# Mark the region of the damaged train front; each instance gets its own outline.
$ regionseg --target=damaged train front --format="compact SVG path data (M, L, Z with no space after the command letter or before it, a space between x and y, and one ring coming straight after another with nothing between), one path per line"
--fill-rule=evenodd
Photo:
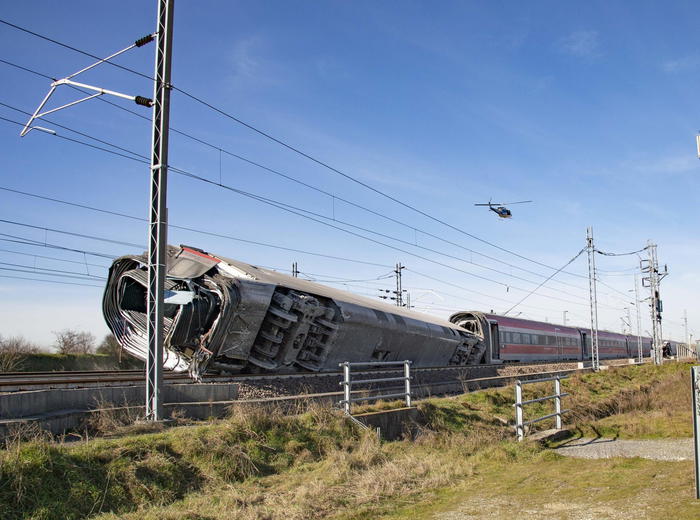
M164 297L164 322L165 336L163 354L163 366L167 369L180 372L188 371L192 377L199 379L215 359L218 371L227 370L234 372L245 366L253 340L247 337L246 328L233 323L238 319L236 311L240 301L239 279L249 276L215 257L197 249L185 246L177 247L169 246L167 253L167 272ZM118 341L128 353L143 360L147 358L148 351L146 310L147 306L148 264L146 255L130 255L117 258L111 266L103 300L103 312L108 325ZM266 306L267 295L261 295L261 307ZM230 338L229 329L240 331Z

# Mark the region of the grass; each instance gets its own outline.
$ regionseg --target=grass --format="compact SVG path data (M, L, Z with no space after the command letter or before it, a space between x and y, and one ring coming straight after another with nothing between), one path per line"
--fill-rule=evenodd
M138 369L143 368L144 364L139 360L126 356L122 357L121 364L115 357L101 354L68 354L46 353L39 353L22 355L21 362L15 370L26 372L53 371L99 370L105 370Z
M697 518L700 514L691 497L692 467L684 463L664 463L640 460L582 461L561 458L538 444L513 442L511 388L485 390L448 399L432 399L419 402L421 419L416 439L380 443L372 433L360 431L334 410L315 406L297 416L288 416L275 409L236 407L229 418L202 424L172 427L145 434L130 433L124 428L118 437L61 445L40 438L30 442L12 441L0 455L0 519L72 519L91 517L103 520L196 519L300 519L428 518L461 508L478 511L483 517L501 518L517 511L527 518L574 518L592 500L603 508L628 510L632 500L643 502L646 517ZM599 431L631 436L673 436L686 433L683 423L689 416L687 380L689 365L670 363L661 367L626 367L573 377L564 384L577 411L573 419L580 434ZM526 398L551 392L548 384L528 385ZM535 404L528 411L532 416L550 412L551 404ZM364 411L395 407L393 403L381 403ZM615 518L602 509L592 517Z

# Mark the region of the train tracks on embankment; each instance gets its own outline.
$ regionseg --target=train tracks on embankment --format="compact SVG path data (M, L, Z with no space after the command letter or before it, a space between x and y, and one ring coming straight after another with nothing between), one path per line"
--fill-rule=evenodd
M472 390L488 386L497 386L499 382L505 384L517 377L523 378L588 370L585 366L581 369L578 361L566 362L543 362L531 364L499 364L418 368L412 369L413 388L417 391L421 389L433 394ZM213 375L206 376L201 383L231 383L239 386L239 399L259 399L310 394L338 392L342 372L309 373ZM113 386L143 385L145 381L144 370L124 370L120 371L66 371L44 372L15 372L0 374L0 393L41 390L95 388ZM165 384L189 384L195 382L186 374L166 372L164 376ZM356 374L372 378L395 374L404 369L384 368L360 371ZM609 360L619 363L626 360Z

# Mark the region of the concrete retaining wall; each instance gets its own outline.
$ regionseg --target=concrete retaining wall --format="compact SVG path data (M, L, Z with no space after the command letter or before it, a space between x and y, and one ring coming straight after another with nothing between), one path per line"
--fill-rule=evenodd
M356 419L370 428L374 429L379 428L381 437L387 440L393 440L398 439L405 435L411 436L417 431L418 419L420 414L417 408L412 407L410 408L402 408L376 412L354 415Z

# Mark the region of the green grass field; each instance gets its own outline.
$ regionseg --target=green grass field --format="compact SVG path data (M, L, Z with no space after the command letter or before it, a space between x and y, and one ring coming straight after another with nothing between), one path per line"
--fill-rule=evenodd
M692 462L662 462L637 459L581 460L560 457L545 446L530 442L515 443L512 426L513 387L487 390L451 398L420 401L421 423L416 439L380 443L372 433L359 431L335 411L317 406L297 416L286 416L274 409L237 408L231 417L202 424L171 427L145 434L127 429L112 437L65 445L42 439L10 442L0 454L0 519L63 519L89 518L146 520L151 519L395 519L405 518L455 520L470 518L501 518L515 514L527 518L700 518L700 510L693 496ZM573 431L578 435L607 435L634 438L686 437L690 434L689 365L670 363L663 366L621 367L599 373L574 376L563 385L572 395L565 407L575 408ZM535 415L550 412L548 404L537 404L528 413ZM549 390L528 387L528 395Z

